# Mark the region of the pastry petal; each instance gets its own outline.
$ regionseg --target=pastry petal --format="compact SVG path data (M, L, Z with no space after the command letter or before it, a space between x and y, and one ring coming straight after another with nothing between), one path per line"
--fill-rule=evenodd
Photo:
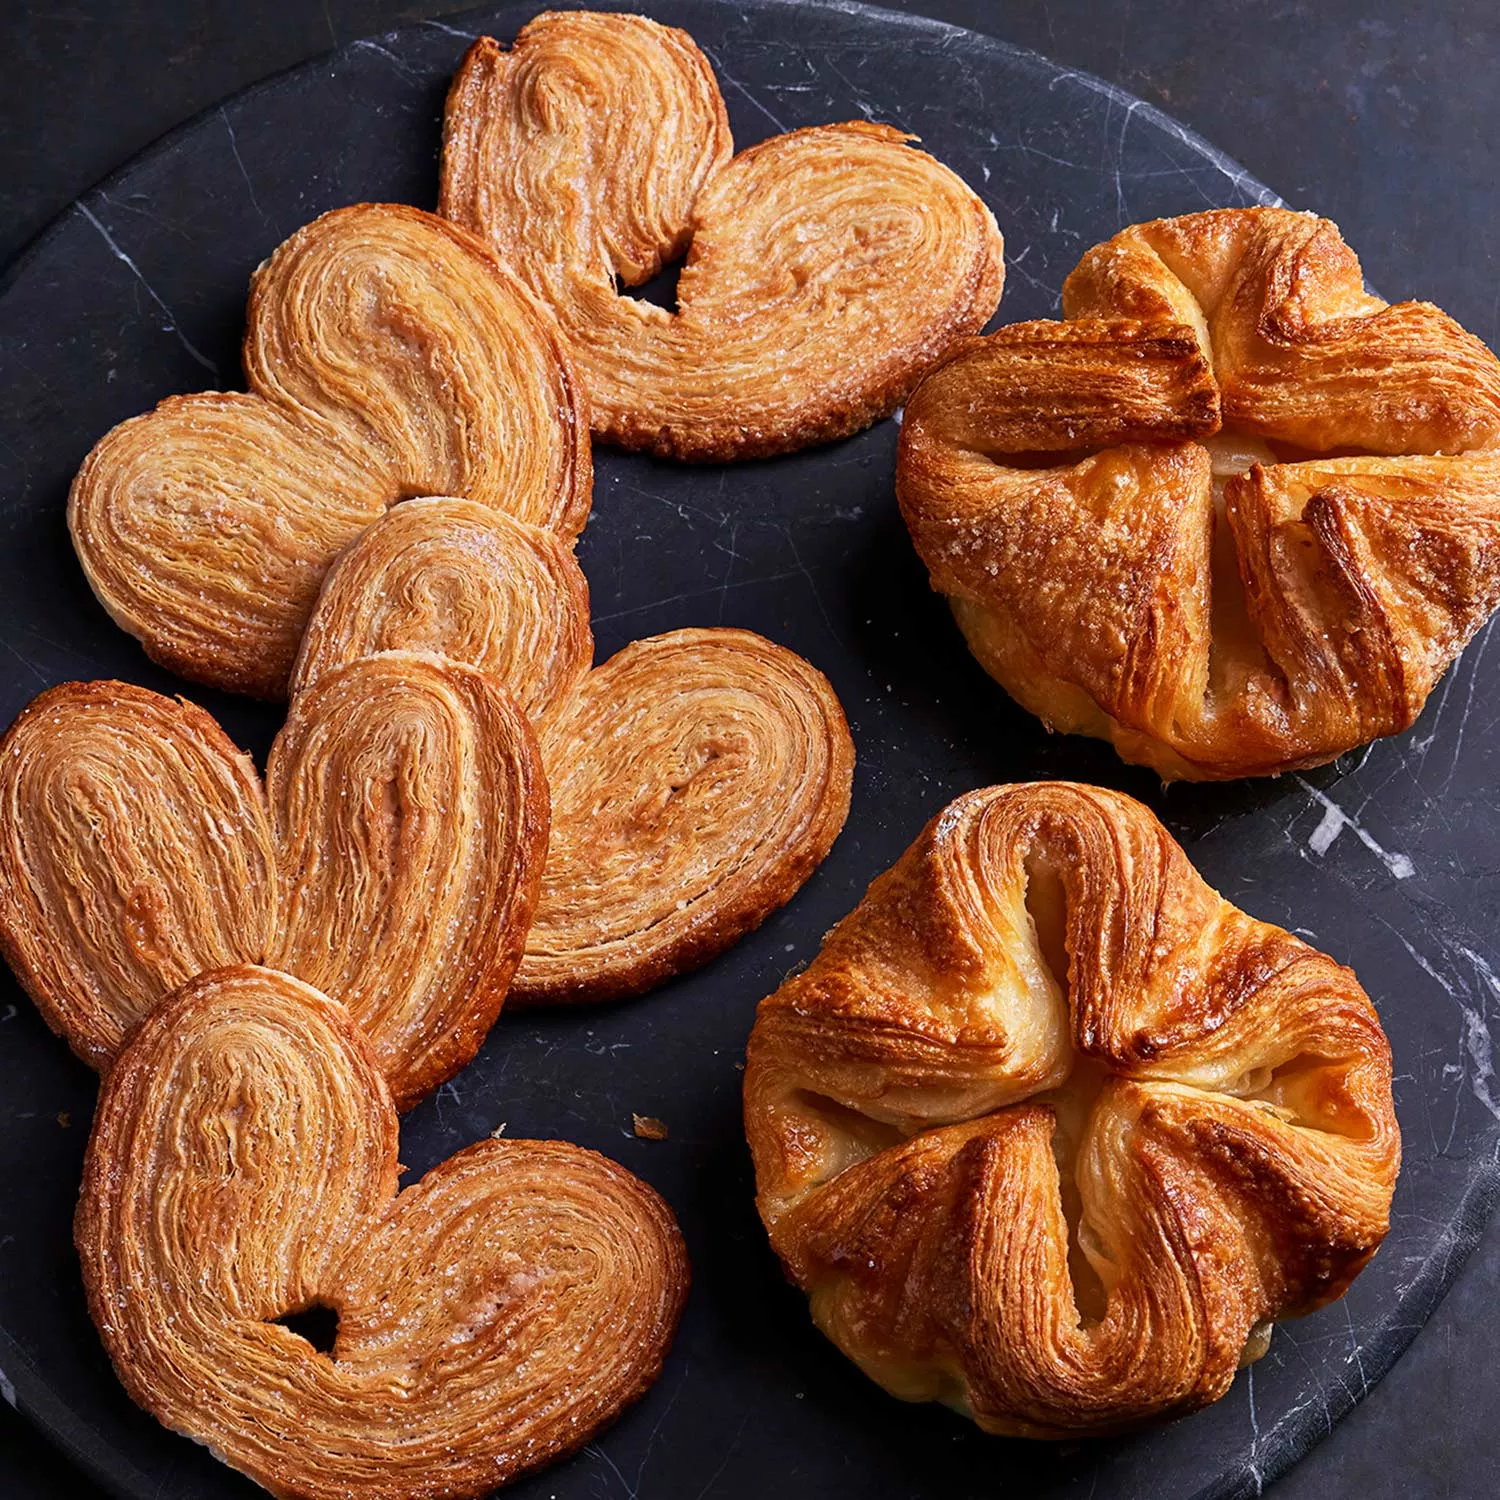
M635 993L720 953L793 896L828 852L848 813L854 752L840 705L825 678L801 658L747 631L692 628L635 642L590 673L577 691L541 726L540 739L553 806L553 835L535 919L513 992L518 1003L595 1000Z
M31 702L0 742L0 948L46 1020L91 1067L105 1069L134 1025L168 993L204 969L261 958L273 933L275 896L272 843L264 796L254 767L201 708L121 682L58 685Z
M473 666L500 680L529 719L537 719L575 689L592 663L588 586L570 548L549 532L472 501L431 498L403 502L366 530L330 570L303 641L291 687L294 697L330 670L361 657L392 649L438 654Z
M463 1067L473 1056L501 1008L534 910L548 839L547 791L532 729L503 689L486 675L465 665L407 652L386 652L330 671L296 698L268 759L267 776L279 885L279 928L267 960L343 1002L368 1037L399 1108L407 1108Z

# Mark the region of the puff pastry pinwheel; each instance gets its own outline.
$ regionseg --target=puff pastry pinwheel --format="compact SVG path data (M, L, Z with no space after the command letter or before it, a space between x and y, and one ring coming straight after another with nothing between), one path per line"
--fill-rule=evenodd
M380 651L394 649L433 653L469 664L500 680L529 719L537 719L576 688L592 662L588 587L571 548L554 534L475 502L448 498L412 499L392 509L351 544L330 570L305 634L290 686L294 697L332 668Z
M548 837L547 793L534 733L497 682L467 665L412 653L386 652L331 670L297 700L270 753L267 797L253 768L201 709L121 683L65 684L36 699L0 743L0 946L50 1024L95 1068L106 1069L134 1027L183 981L225 964L266 961L331 991L363 1028L399 1107L406 1109L469 1062L500 1011L536 904Z
M717 955L791 898L827 854L848 816L854 752L840 704L827 680L800 657L750 632L726 629L687 629L634 642L595 670L540 726L540 741L552 802L552 832L537 910L511 994L516 1003L597 1000L633 994Z
M404 206L363 204L327 213L291 237L255 272L243 352L250 394L213 392L175 397L112 430L90 452L73 483L68 513L74 545L92 588L111 615L159 662L191 680L272 698L283 696L304 627L332 558L393 503L418 494L461 495L572 539L585 522L592 488L586 409L563 341L548 316L476 238L443 219Z
M75 1232L91 1312L123 1384L138 1403L277 1495L319 1500L476 1496L582 1445L654 1381L676 1326L688 1278L683 1244L670 1212L650 1188L595 1153L557 1142L484 1140L452 1157L397 1194L397 1119L376 1060L344 1010L302 982L268 970L243 965L198 977L147 1018L104 1081L87 1154ZM337 1315L336 1338L325 1352L282 1320L318 1307Z
M749 1044L744 1103L762 1216L790 1278L807 1293L817 1325L884 1388L905 1399L946 1401L991 1432L1047 1438L1104 1433L1195 1408L1223 1395L1239 1366L1265 1352L1271 1324L1339 1297L1384 1238L1400 1156L1388 1046L1372 1006L1351 972L1287 932L1248 917L1207 887L1154 816L1126 796L1070 783L1039 783L981 790L951 803L829 936L816 960L762 1003Z
M981 663L1022 705L1055 728L1108 738L1124 758L1154 767L1165 779L1258 776L1316 764L1413 723L1437 679L1500 600L1500 360L1429 303L1387 304L1364 291L1358 261L1331 223L1308 214L1263 208L1211 211L1134 226L1087 253L1064 285L1064 321L1019 324L961 346L926 378L904 409L897 492L917 549Z
M896 409L926 364L987 321L999 302L1003 277L1002 240L987 207L961 180L890 127L862 121L790 131L734 156L725 108L708 61L687 34L637 16L576 11L544 13L523 29L509 53L487 37L472 46L449 90L440 212L482 235L559 317L589 394L595 432L613 442L680 458L717 460L773 454L852 433ZM618 292L644 282L685 251L675 313Z

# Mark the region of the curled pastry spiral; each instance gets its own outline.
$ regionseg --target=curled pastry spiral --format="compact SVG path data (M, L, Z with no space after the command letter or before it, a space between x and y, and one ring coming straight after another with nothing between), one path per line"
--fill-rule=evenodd
M553 808L553 831L536 914L513 990L515 1002L595 1000L631 994L717 955L792 897L827 853L848 815L854 751L838 700L823 675L792 653L748 631L690 628L635 642L589 673L578 690L540 726L540 741Z
M1315 764L1412 724L1440 675L1500 600L1500 360L1431 304L1388 305L1364 292L1358 262L1330 222L1282 209L1216 210L1132 227L1087 253L1064 286L1065 321L1019 324L965 344L928 375L906 406L898 460L897 495L917 549L981 663L1022 705L1056 728L1109 738L1122 756L1179 779L1269 774Z
M910 146L901 131L863 121L791 131L734 156L725 109L708 62L686 33L634 16L577 11L542 14L522 30L509 53L487 37L472 46L450 90L445 128L441 212L481 234L558 316L589 392L595 431L613 442L682 458L717 460L779 453L856 431L895 409L926 365L995 312L1003 281L1002 240L987 207L954 173ZM646 280L686 250L674 313L618 292Z
M105 1067L136 1022L168 992L203 970L260 957L274 928L275 896L272 843L264 795L254 767L201 708L117 681L61 684L32 701L0 742L0 949L48 1023L90 1066Z
M457 1154L397 1195L397 1119L375 1058L344 1010L305 984L271 970L240 966L197 978L147 1019L104 1082L89 1145L75 1231L91 1313L122 1381L137 1403L276 1494L314 1500L475 1496L580 1446L653 1382L677 1324L688 1276L682 1240L668 1209L651 1189L600 1155L557 1142L485 1140ZM323 1353L280 1319L319 1306L337 1315L333 1348Z
M749 1044L744 1105L762 1216L790 1277L808 1293L818 1326L870 1375L899 1397L947 1401L993 1432L1050 1437L1108 1432L1219 1398L1240 1364L1264 1353L1271 1323L1339 1297L1384 1237L1400 1157L1388 1045L1372 1006L1351 972L1285 931L1248 918L1207 887L1151 813L1129 797L1063 782L978 790L953 802L829 936L815 961L762 1003Z
M197 682L280 698L325 572L333 558L391 505L414 494L459 494L571 539L584 525L592 492L586 409L563 341L547 315L477 239L443 219L404 206L363 204L326 213L286 241L254 275L244 350L250 394L207 393L172 398L104 435L72 483L68 513L73 542L91 586L111 616L161 664Z
M501 1009L535 908L548 839L548 796L533 731L507 694L488 675L460 663L404 652L386 652L331 670L296 698L268 759L267 786L275 841L281 915L267 962L315 985L345 1004L368 1038L399 1109L409 1107L469 1062Z
M593 651L587 584L571 549L550 532L469 500L414 499L392 509L358 538L330 569L302 643L291 685L293 698L332 668L384 650L415 650L466 662L501 681L527 716L535 720L574 690L590 666Z

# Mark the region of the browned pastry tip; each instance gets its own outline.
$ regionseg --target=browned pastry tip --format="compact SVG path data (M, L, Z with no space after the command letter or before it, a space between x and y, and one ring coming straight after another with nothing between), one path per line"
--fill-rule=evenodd
M345 1010L296 978L247 965L201 976L149 1016L104 1083L89 1145L75 1231L91 1313L122 1382L139 1405L277 1495L312 1500L416 1500L479 1495L579 1447L653 1383L675 1330L689 1277L682 1240L670 1212L652 1190L603 1156L558 1142L485 1140L453 1156L397 1195L397 1119L376 1058ZM337 1334L324 1352L283 1320L316 1308L332 1315Z
M0 741L0 948L48 1023L91 1067L105 1069L138 1019L178 985L204 969L261 958L273 930L275 885L270 829L261 784L253 766L201 708L121 681L63 683L35 698Z
M353 543L329 572L303 640L290 690L294 696L335 667L382 650L401 649L437 654L475 666L501 681L529 719L536 719L574 690L589 668L593 651L587 583L570 547L552 533L472 501L428 497L397 505Z
M540 737L553 811L553 831L537 911L512 993L514 1003L578 1002L630 995L716 956L792 897L829 851L848 814L854 754L843 712L827 680L798 656L750 632L724 629L689 629L634 642L588 675L579 690L541 726Z
M1328 221L1282 209L1220 210L1134 226L1087 253L1064 285L1064 321L1017 325L959 347L907 401L898 457L897 495L917 548L982 665L1024 706L1058 729L1096 735L1172 780L1270 774L1322 763L1368 740L1408 728L1452 659L1500 601L1500 360L1438 309L1423 303L1387 304L1365 292L1356 258Z
M1002 240L988 208L955 174L912 146L901 131L863 121L792 131L734 155L725 109L709 63L687 34L637 16L575 11L540 15L522 30L509 53L488 37L472 46L450 89L445 126L441 212L480 234L558 317L588 388L596 433L613 442L685 459L718 460L777 454L856 431L897 408L926 365L986 321L998 305L1003 278ZM622 294L685 252L674 313Z
M980 790L952 802L828 937L814 962L762 1002L748 1047L744 1106L762 1217L790 1278L807 1293L819 1328L886 1389L907 1400L944 1400L996 1433L1061 1438L1110 1432L1196 1408L1223 1395L1239 1365L1263 1354L1273 1323L1339 1297L1385 1237L1400 1154L1387 1039L1354 974L1294 936L1239 912L1208 887L1147 808L1117 793L1055 781Z
M304 627L330 561L390 505L413 494L461 495L572 539L585 522L592 488L586 404L554 321L476 238L445 220L402 205L360 204L325 214L287 240L255 274L244 341L250 394L207 393L174 398L110 431L91 451L73 482L69 503L69 530L91 586L112 617L164 665L196 681L271 698L283 696Z
M266 960L338 998L366 1032L399 1109L410 1107L470 1061L499 1012L531 923L548 843L548 796L534 732L496 680L464 664L409 652L384 652L329 671L296 697L268 758L267 779L279 885L278 933Z

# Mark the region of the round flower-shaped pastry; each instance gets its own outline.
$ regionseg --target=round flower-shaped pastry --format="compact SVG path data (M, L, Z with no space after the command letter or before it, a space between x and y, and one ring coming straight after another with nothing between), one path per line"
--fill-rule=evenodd
M676 457L717 460L779 453L856 431L895 409L927 364L990 317L999 302L1003 277L1002 241L989 210L961 179L889 126L862 120L783 133L734 156L724 103L707 59L687 34L638 16L572 11L544 13L523 29L508 52L487 36L473 45L451 87L445 124L441 212L482 236L559 318L589 394L595 432L611 441ZM622 294L684 255L674 311Z
M1391 1053L1372 1006L1350 971L1287 932L1250 918L1211 891L1147 808L1119 794L1064 782L974 791L951 804L827 939L815 961L762 1003L749 1044L744 1105L762 1215L775 1248L825 1334L889 1391L908 1400L944 1400L993 1433L1048 1437L1100 1434L1199 1407L1224 1395L1238 1367L1265 1352L1273 1321L1307 1312L1342 1294L1385 1236L1401 1148L1391 1097Z
M655 1380L682 1308L689 1273L680 1233L667 1207L651 1189L605 1157L561 1142L487 1139L458 1152L398 1194L397 1115L375 1056L345 1010L300 981L268 969L240 965L198 977L144 1020L103 1083L89 1143L75 1232L91 1313L122 1382L139 1405L279 1496L316 1500L422 1500L480 1495L583 1444Z
M1063 287L1064 321L1020 324L968 342L925 378L906 406L898 463L898 497L917 549L981 663L1022 705L1055 728L1108 738L1123 756L1174 778L1208 779L1267 774L1313 765L1412 724L1440 675L1500 601L1500 361L1478 340L1429 303L1387 304L1364 291L1358 260L1329 221L1285 209L1212 211L1135 226L1088 252Z

